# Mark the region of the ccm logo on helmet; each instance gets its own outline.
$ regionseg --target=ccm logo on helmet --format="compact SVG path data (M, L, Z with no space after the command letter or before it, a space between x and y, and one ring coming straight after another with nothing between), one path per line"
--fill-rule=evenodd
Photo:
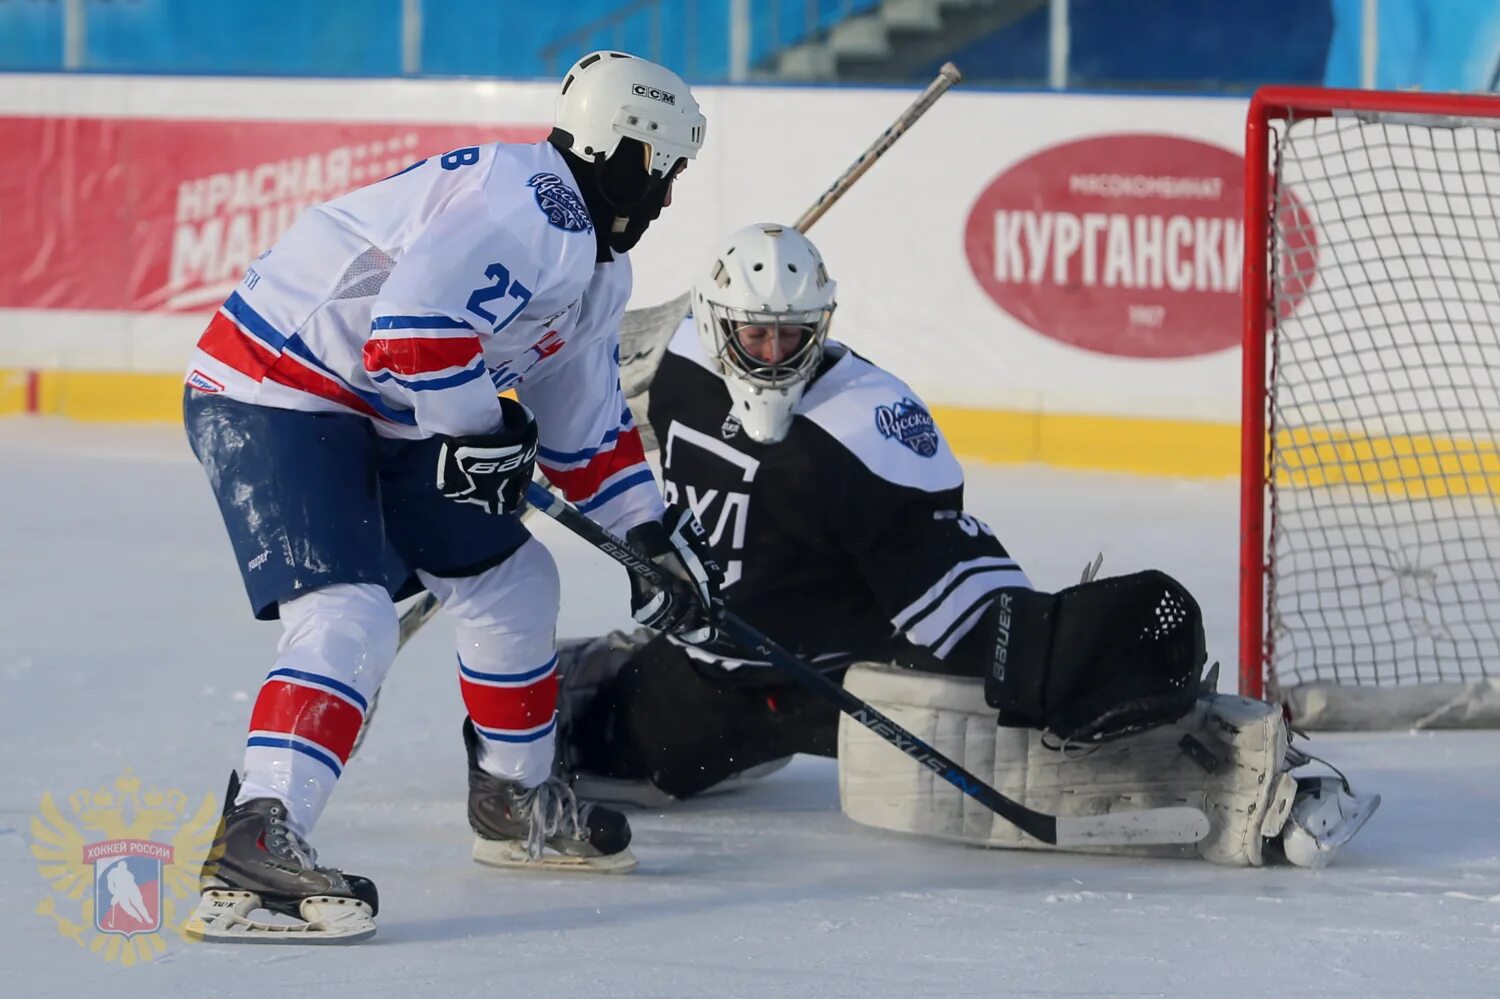
M676 104L676 94L640 84L633 84L632 89L634 95L648 97L672 106Z

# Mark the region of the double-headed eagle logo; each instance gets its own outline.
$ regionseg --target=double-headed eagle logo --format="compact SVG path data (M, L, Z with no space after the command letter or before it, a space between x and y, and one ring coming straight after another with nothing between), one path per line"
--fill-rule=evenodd
M31 824L31 851L53 892L39 900L35 912L54 920L61 935L104 959L127 967L153 959L169 949L163 929L189 940L184 930L199 897L198 872L214 841L220 810L210 794L190 813L188 795L178 790L143 789L141 780L128 770L109 787L77 790L66 798L67 815L48 792Z

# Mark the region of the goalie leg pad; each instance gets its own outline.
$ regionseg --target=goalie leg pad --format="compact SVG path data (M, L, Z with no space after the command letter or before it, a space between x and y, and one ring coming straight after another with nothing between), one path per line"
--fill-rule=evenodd
M1032 808L1062 816L1096 815L1118 810L1185 805L1201 808L1212 823L1209 835L1198 844L1087 848L1086 852L1143 856L1196 857L1231 866L1261 866L1264 837L1281 831L1297 785L1283 770L1288 742L1283 716L1273 705L1227 695L1205 694L1178 721L1139 734L1091 747L1081 753L1050 748L1035 730L997 727L980 679L931 674L883 664L860 664L849 669L845 687L1007 795ZM1029 837L924 768L915 766L862 726L843 717L839 731L839 784L842 809L852 820L878 828L982 846L1056 850Z

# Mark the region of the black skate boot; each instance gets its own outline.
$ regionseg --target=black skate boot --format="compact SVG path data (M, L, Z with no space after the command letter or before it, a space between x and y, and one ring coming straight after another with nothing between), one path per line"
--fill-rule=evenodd
M622 813L590 802L579 803L569 783L554 774L534 789L489 774L479 767L480 737L467 717L462 728L469 766L468 817L477 838L472 852L475 861L493 866L620 873L633 869L638 862L628 848L631 836L628 822Z
M200 877L201 900L187 931L192 938L214 943L351 943L374 936L378 897L373 881L317 864L315 851L287 824L286 805L274 798L256 798L239 805L232 804L239 791L239 778L232 773L214 846L206 858ZM297 922L261 922L248 918L257 909L267 909Z

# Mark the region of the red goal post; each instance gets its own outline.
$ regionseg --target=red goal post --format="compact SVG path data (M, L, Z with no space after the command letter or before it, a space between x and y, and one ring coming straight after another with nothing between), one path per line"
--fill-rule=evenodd
M1500 96L1267 87L1254 94L1246 121L1240 604L1240 691L1280 701L1303 723L1339 728L1500 723L1500 329Z

